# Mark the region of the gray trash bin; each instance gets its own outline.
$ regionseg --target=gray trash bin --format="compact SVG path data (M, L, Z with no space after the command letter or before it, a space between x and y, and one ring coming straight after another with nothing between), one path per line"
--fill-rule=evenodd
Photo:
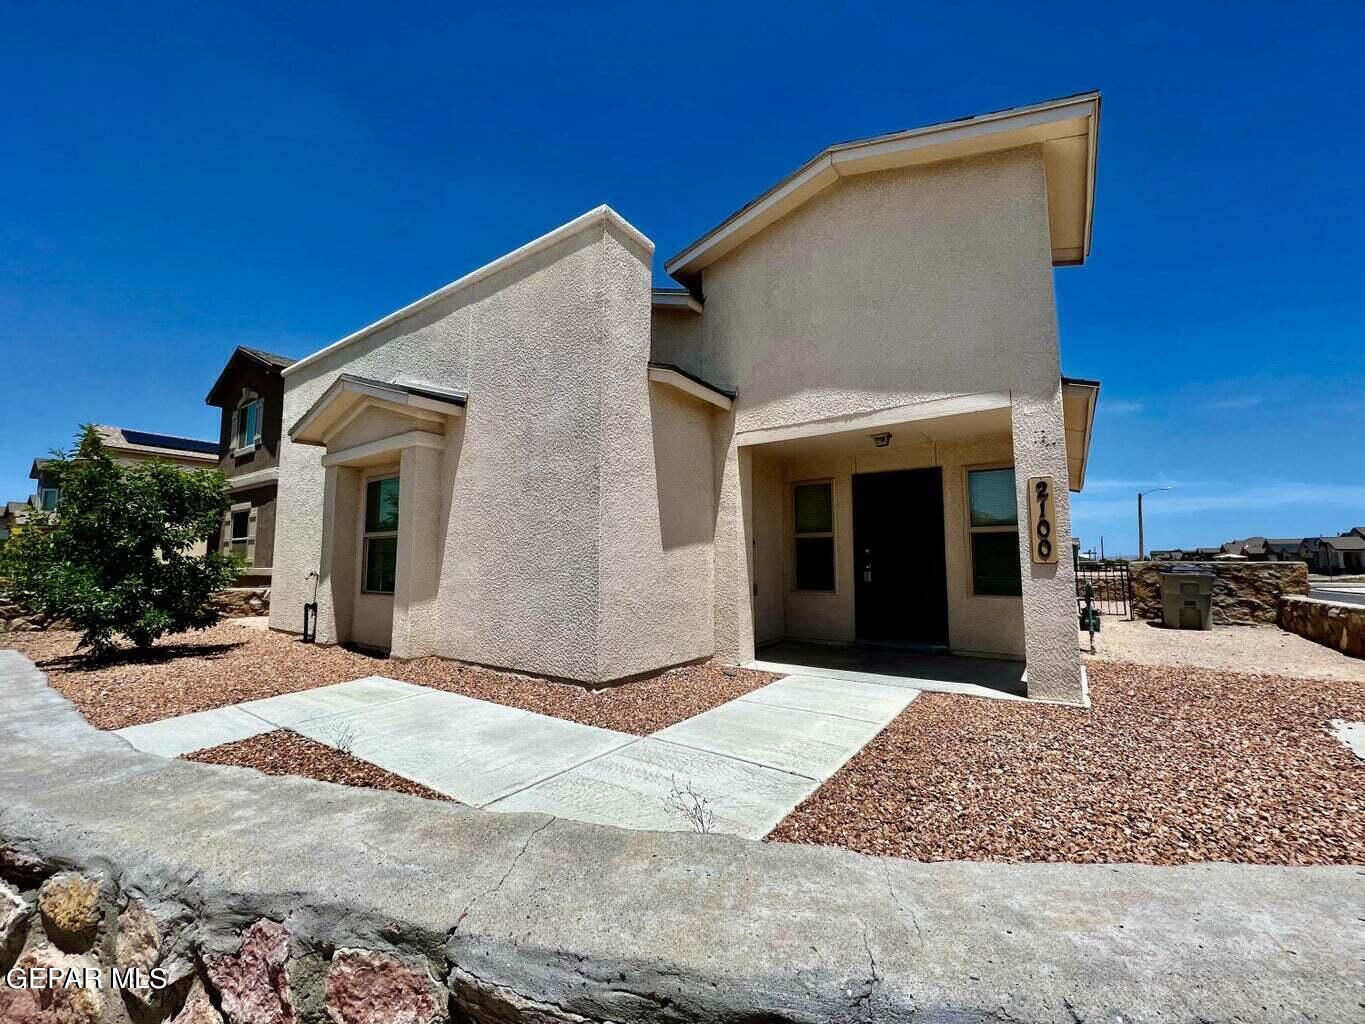
M1171 628L1207 630L1211 629L1212 591L1215 573L1196 566L1174 566L1161 572L1161 591L1164 625Z

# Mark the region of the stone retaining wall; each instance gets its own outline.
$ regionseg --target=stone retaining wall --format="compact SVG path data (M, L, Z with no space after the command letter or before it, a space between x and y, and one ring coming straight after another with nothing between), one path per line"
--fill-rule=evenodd
M234 588L216 593L213 600L223 616L229 618L268 615L270 604L270 587L260 587ZM23 632L70 628L71 624L60 617L29 612L6 598L0 595L0 634L7 632Z
M1222 562L1177 563L1148 561L1130 563L1133 615L1138 618L1156 621L1162 620L1160 573L1176 564L1191 565L1214 573L1212 620L1215 625L1273 624L1277 622L1280 597L1306 595L1309 591L1307 564L1298 562Z
M1365 606L1298 597L1286 597L1280 601L1278 622L1283 629L1355 657L1365 658Z
M228 618L269 615L271 590L267 587L245 587L233 588L218 592L212 597L212 602L219 610L223 616Z
M93 728L15 651L0 652L0 971L13 966L164 969L169 986L160 990L0 990L0 1019L7 1024L439 1024L449 1021L594 1024L910 1021L953 1024L1221 1019L1347 1021L1359 1013L1358 868L920 863L812 847L753 843L731 837L624 831L531 814L507 814L236 769L157 758Z
M23 632L40 631L50 628L66 628L70 624L63 619L50 615L29 612L6 598L0 596L0 634L7 632Z

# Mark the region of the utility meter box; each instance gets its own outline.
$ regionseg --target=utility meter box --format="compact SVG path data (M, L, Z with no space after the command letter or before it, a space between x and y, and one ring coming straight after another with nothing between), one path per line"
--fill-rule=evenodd
M1164 625L1170 628L1211 630L1212 594L1215 573L1195 566L1173 568L1161 572L1161 593Z

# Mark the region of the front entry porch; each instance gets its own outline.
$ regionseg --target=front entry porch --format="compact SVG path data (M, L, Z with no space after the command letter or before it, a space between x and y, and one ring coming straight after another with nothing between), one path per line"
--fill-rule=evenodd
M1003 659L942 654L867 644L833 644L784 639L761 646L756 652L756 657L742 667L785 674L810 675L853 682L900 686L931 692L942 692L999 699L1021 699L1027 696L1024 662Z
M1086 690L1075 642L1074 578L1069 560L1047 556L1067 539L1065 493L1070 480L1060 390L1049 397L985 394L931 401L866 417L736 433L737 471L744 506L740 542L744 558L735 660L743 664L776 664L778 671L916 680L912 685L996 697L1031 697L1083 704ZM1057 511L1038 515L1049 550L1036 555L1030 534L1033 480L1057 498Z

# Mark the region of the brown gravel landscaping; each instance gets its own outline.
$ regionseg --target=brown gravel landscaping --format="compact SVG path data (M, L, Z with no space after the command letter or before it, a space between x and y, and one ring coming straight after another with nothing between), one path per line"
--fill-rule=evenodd
M72 632L13 633L0 636L0 645L15 648L32 659L56 687L98 728L114 729L373 675L381 675L590 725L645 736L761 687L777 677L768 673L723 668L714 663L690 665L599 691L430 657L409 662L392 661L337 647L306 645L289 635L244 628L229 622L210 629L164 641L145 656L129 649L100 664L73 654L77 636Z
M1357 683L1094 661L1090 665L1091 711L923 693L895 721L778 826L770 840L841 846L864 853L930 860L1122 862L1173 864L1203 861L1281 864L1365 864L1365 766L1326 730L1330 719L1365 720L1365 688Z
M436 791L288 730L278 730L185 755L181 759L201 763L252 768L268 775L292 775L349 786L401 793L424 798L449 802L450 798Z

